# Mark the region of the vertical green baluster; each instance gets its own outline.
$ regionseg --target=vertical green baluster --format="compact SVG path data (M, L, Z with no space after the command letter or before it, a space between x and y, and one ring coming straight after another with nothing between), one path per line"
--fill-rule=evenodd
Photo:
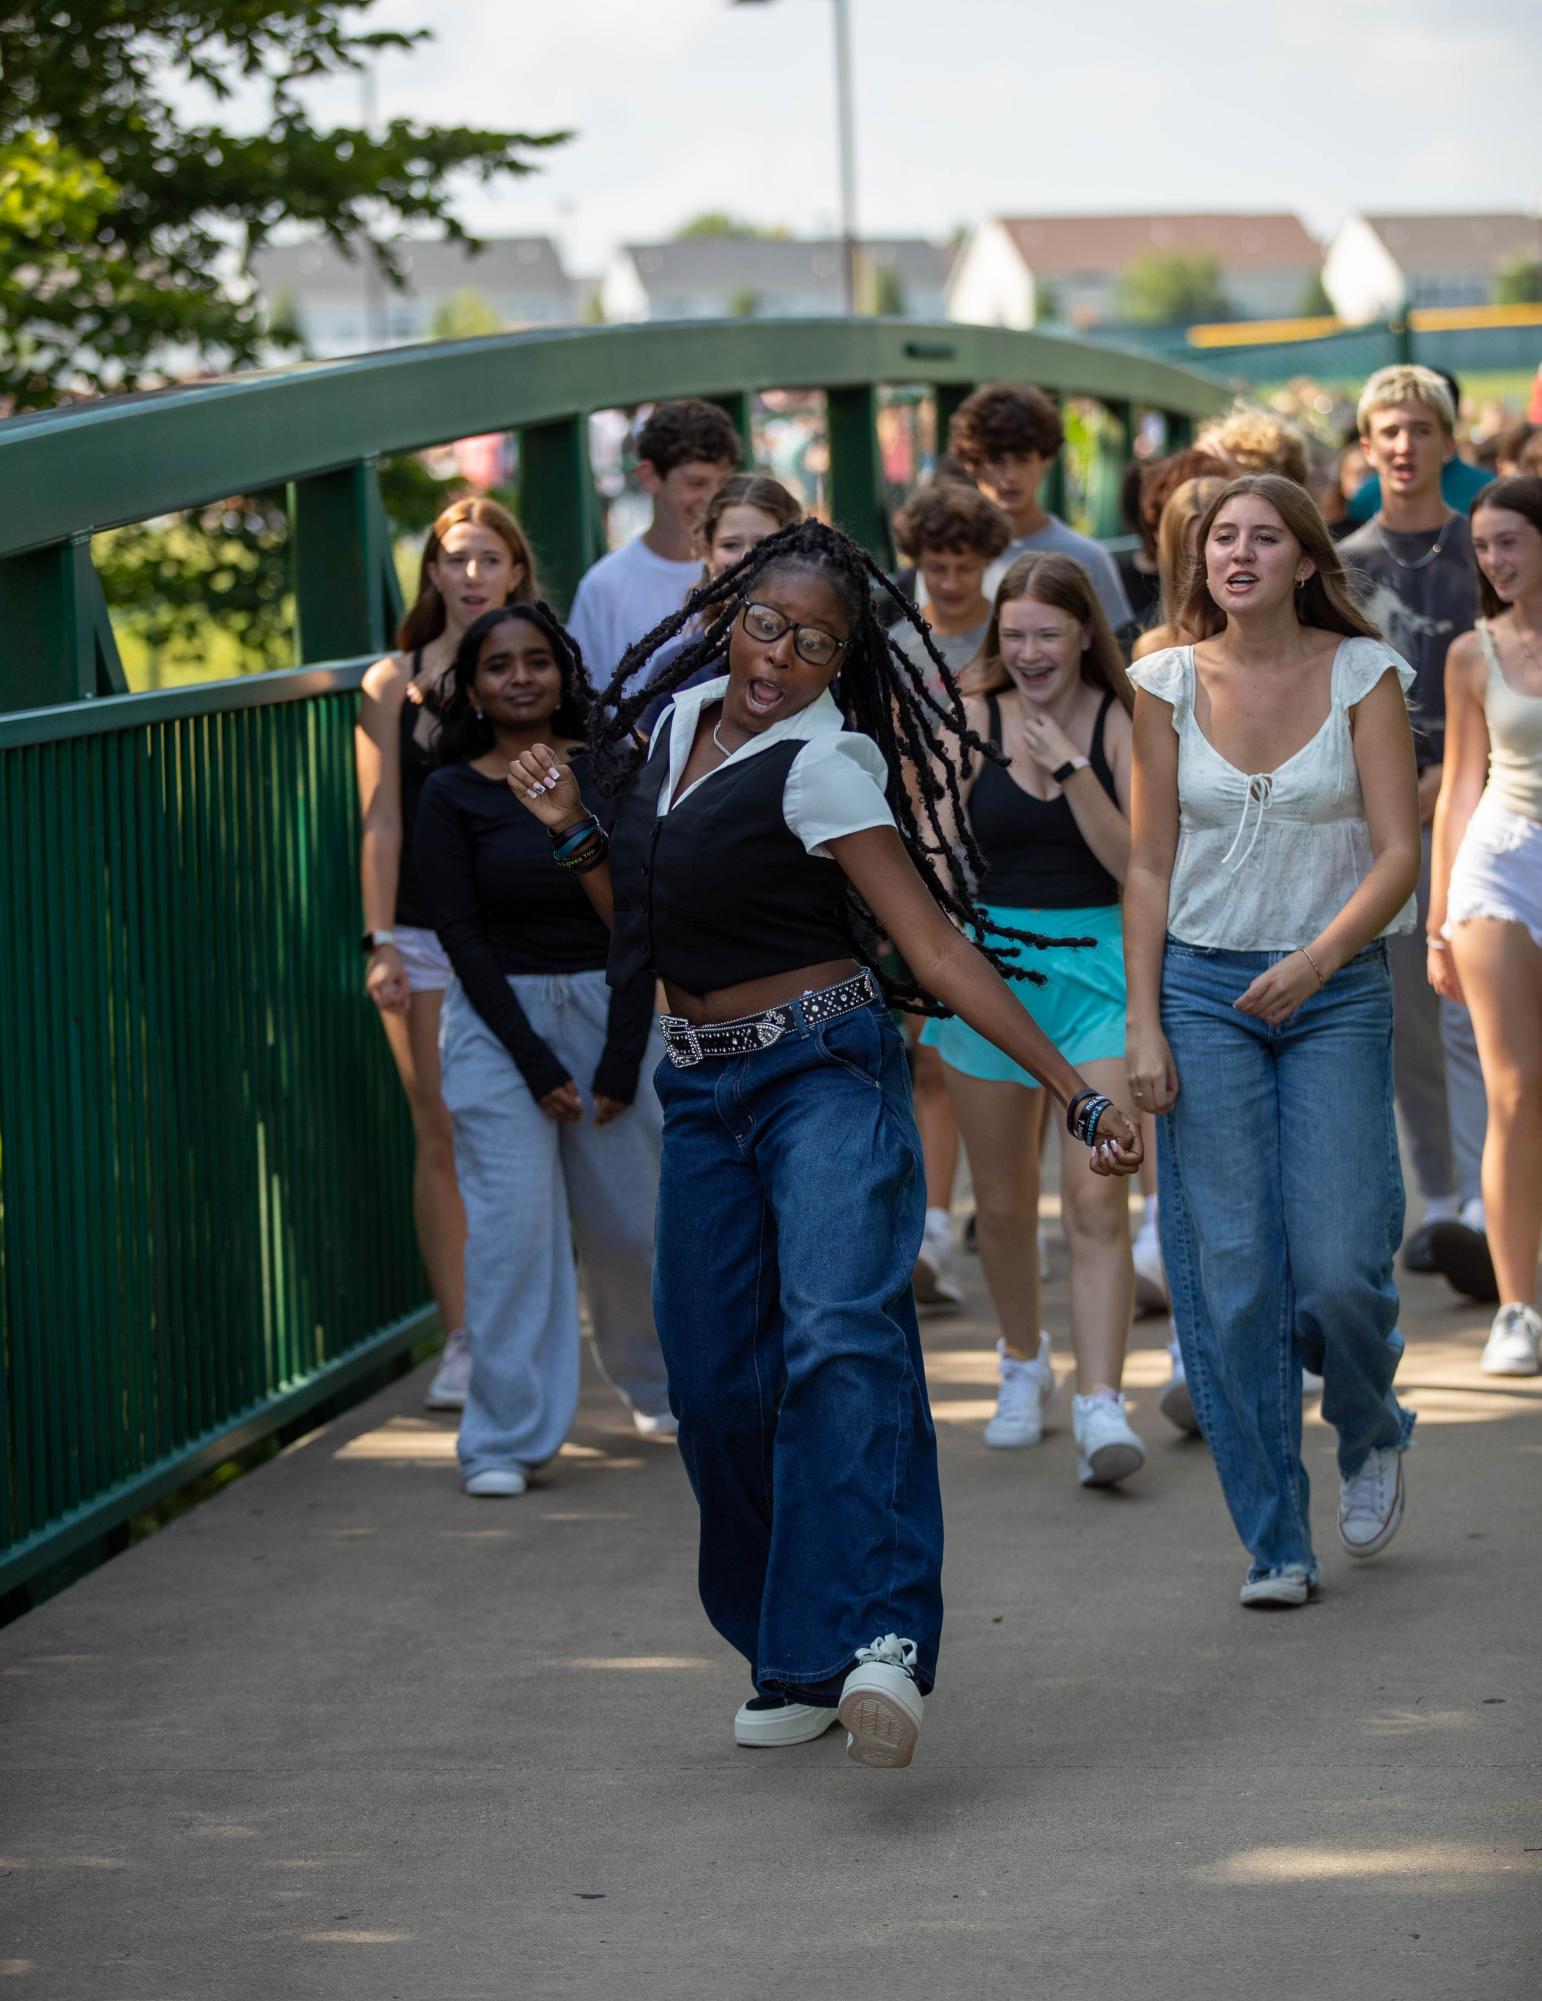
M883 503L883 487L877 436L877 395L875 385L863 384L827 389L827 431L831 462L830 483L831 517L884 567L892 566L893 557L889 523Z
M533 544L546 592L560 612L569 608L581 576L603 550L603 534L588 449L587 415L580 413L554 422L524 427L519 434L521 518Z
M290 488L290 540L295 593L298 661L305 663L383 653L387 643L385 571L390 558L388 533L379 495L377 461L372 460L295 481Z
M755 463L752 424L752 398L747 391L731 391L715 395L709 399L727 414L740 436L742 449L742 463L747 467Z
M1126 532L1120 509L1120 491L1124 467L1130 455L1134 436L1133 407L1128 401L1114 401L1105 405L1103 419L1097 430L1089 502L1094 536L1106 539Z
M935 401L937 433L937 452L939 457L948 452L948 435L952 419L961 405L973 391L973 384L944 383L933 386L933 394Z

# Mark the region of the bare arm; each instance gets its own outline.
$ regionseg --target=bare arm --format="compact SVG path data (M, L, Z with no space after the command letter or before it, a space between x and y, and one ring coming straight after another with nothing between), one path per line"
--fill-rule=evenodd
M577 827L589 817L571 768L559 760L548 746L537 744L510 764L507 782L516 797L549 831L558 832ZM598 915L609 929L613 921L615 894L608 860L579 874L579 880Z
M1445 667L1446 729L1441 785L1434 813L1430 899L1426 925L1428 939L1427 970L1431 986L1444 997L1460 1004L1465 1001L1454 959L1442 935L1446 921L1451 873L1458 848L1487 782L1490 748L1484 700L1488 671L1476 634L1461 635L1450 647Z
M1131 729L1121 706L1114 704L1105 722L1104 745L1114 780L1115 796L1111 798L1090 767L1070 774L1062 787L1081 835L1098 861L1122 886L1127 882L1131 856Z
M1138 1105L1154 1113L1167 1110L1177 1095L1178 1078L1160 1022L1160 990L1172 875L1179 836L1178 737L1172 726L1172 705L1151 694L1137 690L1133 730L1131 855L1124 896L1124 931L1127 995L1127 1063Z
M1044 1085L1063 1105L1086 1086L1014 996L1006 981L942 913L918 875L895 829L880 826L830 841L830 853L867 903L924 990L955 1012ZM1113 1106L1100 1120L1098 1139L1118 1141L1113 1156L1093 1154L1091 1165L1096 1172L1133 1173L1142 1159L1139 1134Z
M401 713L408 677L399 661L387 657L371 665L362 682L360 711L355 731L356 772L362 824L360 859L361 897L365 931L389 930L394 918L402 848L399 734ZM376 1005L389 1012L406 1012L409 988L400 955L390 946L371 954L365 986Z

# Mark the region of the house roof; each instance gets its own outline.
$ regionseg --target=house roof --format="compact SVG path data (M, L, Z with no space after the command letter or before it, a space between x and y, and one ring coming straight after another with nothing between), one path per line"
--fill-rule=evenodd
M444 294L465 288L549 297L570 291L573 283L563 268L553 239L538 237L486 238L480 255L453 240L395 239L392 246L400 260L410 293ZM309 295L357 292L365 249L352 261L328 239L269 246L257 253L252 263L260 285L268 293L284 287Z
M1319 268L1322 251L1297 217L1284 213L1214 213L1206 214L1105 214L998 217L1029 269L1042 276L1123 271L1139 257L1154 252L1213 253L1223 269Z
M697 292L730 289L759 289L771 294L828 290L833 298L841 291L844 249L841 239L703 237L648 244L623 245L647 290ZM941 292L952 257L948 248L919 239L862 238L861 248L879 268L893 268L902 288Z
M1542 240L1542 224L1534 217L1519 213L1449 213L1414 215L1367 215L1362 219L1375 231L1402 270L1415 273L1473 269L1487 271L1516 251L1537 252Z

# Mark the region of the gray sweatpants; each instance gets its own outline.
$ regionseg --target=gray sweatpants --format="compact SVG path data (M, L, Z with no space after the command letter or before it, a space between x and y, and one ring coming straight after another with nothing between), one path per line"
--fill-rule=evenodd
M1413 933L1387 939L1394 1003L1394 1089L1419 1192L1425 1200L1455 1194L1463 1203L1480 1194L1480 1163L1486 1127L1486 1098L1469 1011L1438 996L1428 983L1425 929L1430 891L1431 833L1423 829L1423 860L1417 895L1418 921Z
M457 1176L467 1215L466 1326L472 1353L471 1383L459 1430L459 1455L463 1476L495 1468L538 1466L556 1455L574 1419L579 1391L579 1306L574 1243L584 1271L596 1355L604 1375L626 1403L651 1416L668 1410L668 1384L651 1313L651 1278L662 1115L650 1077L663 1052L656 1028L649 1040L635 1104L605 1127L595 1126L589 1087L604 1044L609 995L603 972L560 976L511 976L511 985L536 1032L565 1063L585 1102L583 1122L563 1125L543 1115L512 1060L455 982L447 991L441 1021L443 1095L452 1119Z

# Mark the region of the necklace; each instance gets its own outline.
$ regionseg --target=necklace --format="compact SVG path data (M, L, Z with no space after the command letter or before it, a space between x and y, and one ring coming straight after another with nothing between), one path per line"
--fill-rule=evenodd
M719 733L722 718L720 717L718 723L714 724L711 734L713 742L722 753L725 759L729 759L734 754L723 741Z
M1446 518L1432 547L1414 561L1405 561L1397 555L1390 545L1385 528L1378 517L1376 524L1378 536L1388 557L1401 571L1421 571L1439 557L1452 524L1458 517L1453 511Z

